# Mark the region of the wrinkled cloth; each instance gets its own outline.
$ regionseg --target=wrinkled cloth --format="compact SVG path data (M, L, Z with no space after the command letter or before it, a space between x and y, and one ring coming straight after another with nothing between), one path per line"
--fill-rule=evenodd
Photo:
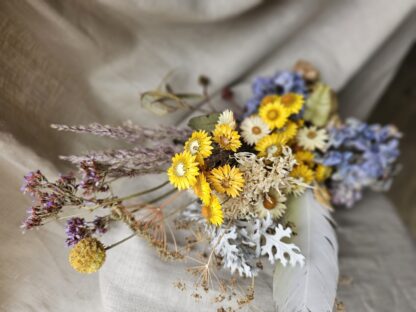
M218 109L227 105L217 96L224 86L235 85L236 102L241 104L250 97L249 81L256 75L269 75L280 69L289 68L300 58L309 60L320 69L323 79L340 92L340 111L345 116L366 117L393 76L398 65L414 40L416 25L413 0L390 1L386 0L329 1L191 0L164 1L158 0L96 1L71 1L22 0L0 2L0 132L0 211L2 248L0 252L0 311L109 311L113 312L146 311L211 311L209 304L196 304L189 294L182 294L171 285L178 278L190 278L181 265L163 264L141 240L134 239L109 252L107 262L100 273L90 276L76 275L67 263L62 224L51 223L43 230L20 235L19 225L30 202L18 192L24 174L30 170L46 167L52 176L67 168L58 159L58 155L114 146L112 141L57 132L49 128L50 123L83 124L93 122L116 124L128 119L141 125L178 124L188 116L187 111L159 118L139 106L139 93L155 88L168 72L173 71L172 88L181 91L201 90L196 81L201 73L210 77L214 104ZM412 267L416 260L414 245L391 205L382 195L367 198L354 209L337 213L339 228L341 274L352 277L352 284L339 286L339 296L349 311L412 311L416 305L416 274ZM265 272L258 285L257 300L265 306L264 311L271 311L271 277ZM114 230L113 242L129 234L128 228L122 226ZM134 186L131 182L127 187L132 188L152 182L156 179L140 179Z

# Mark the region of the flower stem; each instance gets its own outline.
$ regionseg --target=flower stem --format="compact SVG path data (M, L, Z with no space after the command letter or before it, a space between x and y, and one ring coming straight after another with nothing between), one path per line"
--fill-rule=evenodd
M135 208L130 211L132 213L144 208L148 205L154 204L155 203L162 199L178 191L176 189L172 189L151 200L150 201L139 204L138 207L135 205L132 207L129 208Z
M137 235L138 234L134 233L125 238L113 244L106 247L105 248L106 251L117 246L130 239Z
M119 198L118 197L117 201L121 201L126 200L133 198L150 193L159 189L163 187L168 184L169 184L169 181L165 181L165 182L157 186L147 190L138 192L125 197Z

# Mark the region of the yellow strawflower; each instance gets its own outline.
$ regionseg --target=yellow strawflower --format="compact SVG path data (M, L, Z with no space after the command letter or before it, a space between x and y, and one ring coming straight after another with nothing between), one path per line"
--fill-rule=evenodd
M217 196L216 195L212 195L209 203L202 206L201 214L211 223L217 226L221 225L223 222L223 214L221 205Z
M69 262L72 267L78 272L87 274L92 273L98 271L105 261L106 255L105 247L100 241L95 238L88 237L79 241L71 250L69 254Z
M197 178L197 182L196 183L193 187L194 192L199 199L201 199L202 203L206 205L210 204L211 196L211 188L209 184L206 179L205 175L202 173L200 173Z
M293 170L290 172L290 176L294 177L295 178L302 179L304 183L310 184L314 179L314 172L307 166L303 164L299 164L299 165L294 166Z
M185 143L185 150L189 152L190 152L190 154L199 156L203 158L209 157L212 153L212 148L213 150L211 136L207 135L209 134L203 130L199 130L201 131L194 131L191 136Z
M264 137L260 140L258 142L255 147L255 148L259 153L258 155L261 157L271 156L275 156L275 157L280 155L282 151L282 146L287 143L287 139L275 133L274 133Z
M279 140L287 142L296 137L297 132L298 130L298 126L295 122L291 121L288 121L284 127L284 128L278 130L276 133L279 138Z
M290 114L289 113L286 108L282 105L281 105L279 101L275 101L273 102L268 104L260 107L259 111L259 115L263 120L269 127L270 129L281 128L284 126L287 121Z
M214 141L223 149L226 150L230 150L234 152L236 152L238 148L242 145L240 140L240 136L237 131L233 130L229 125L225 124L217 124L213 132Z
M314 155L312 152L305 150L299 150L295 152L295 158L299 164L304 163L308 164L312 163L314 159Z
M318 182L323 182L330 176L331 172L332 171L330 167L320 164L319 163L315 169L315 180Z
M280 98L280 102L282 106L284 106L290 115L299 113L304 103L304 99L302 95L294 93L287 93Z
M213 187L216 191L220 193L224 193L232 197L237 197L242 190L245 181L242 173L239 168L235 167L231 167L228 163L222 167L214 168L211 172L209 179Z
M277 95L265 95L267 96L263 97L260 103L260 107L261 107L274 102L279 100L280 97Z
M171 183L173 185L180 190L188 189L190 187L194 185L197 181L196 177L198 176L199 172L198 164L196 160L196 156L192 155L187 151L183 152L175 155L172 159L172 163L171 167L167 171L168 176Z

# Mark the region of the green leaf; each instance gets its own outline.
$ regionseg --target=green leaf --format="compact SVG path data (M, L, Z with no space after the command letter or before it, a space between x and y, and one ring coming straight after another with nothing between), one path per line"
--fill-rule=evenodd
M146 92L141 95L141 103L143 107L154 113L158 115L163 115L174 112L179 109L187 107L187 105L178 97L173 94L159 91L155 90L156 91L150 91Z
M335 111L337 107L337 100L334 92L330 88L330 87L322 83L318 83L315 87L312 93L307 100L305 104L306 110L305 108L304 119L311 122L316 126L320 127L326 125L328 121L331 116Z
M169 92L165 92L158 90L154 90L152 91L148 91L142 94L140 100L143 107L152 112L158 115L163 115L174 112L180 109L191 108L191 104L185 101L200 100L204 97L202 95L186 93L180 93L176 94Z
M188 126L194 130L204 130L209 132L213 131L218 121L220 114L221 113L212 113L212 114L194 117L189 120L188 125Z

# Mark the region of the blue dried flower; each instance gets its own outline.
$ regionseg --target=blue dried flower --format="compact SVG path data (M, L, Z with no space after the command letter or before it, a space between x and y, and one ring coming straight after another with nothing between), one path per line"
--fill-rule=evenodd
M277 90L277 94L282 95L290 92L302 94L302 95L306 96L307 91L306 90L306 85L301 75L295 72L285 71L276 74L273 81Z
M301 75L295 72L286 71L282 71L271 77L259 77L255 78L252 84L253 97L247 101L246 106L246 112L244 116L250 115L256 112L259 105L262 99L267 95L277 94L278 95L282 95L290 92L302 94L302 95L306 96L307 94L306 84Z
M352 118L347 120L345 124L337 127L333 127L329 129L330 140L327 153L318 160L325 165L333 167L334 171L330 181L330 191L332 195L332 200L334 204L341 204L349 207L353 205L357 200L361 199L363 188L370 188L377 191L385 190L390 186L392 177L396 171L395 168L395 163L399 155L399 139L401 135L396 128L389 126L383 127L377 124L369 125Z

